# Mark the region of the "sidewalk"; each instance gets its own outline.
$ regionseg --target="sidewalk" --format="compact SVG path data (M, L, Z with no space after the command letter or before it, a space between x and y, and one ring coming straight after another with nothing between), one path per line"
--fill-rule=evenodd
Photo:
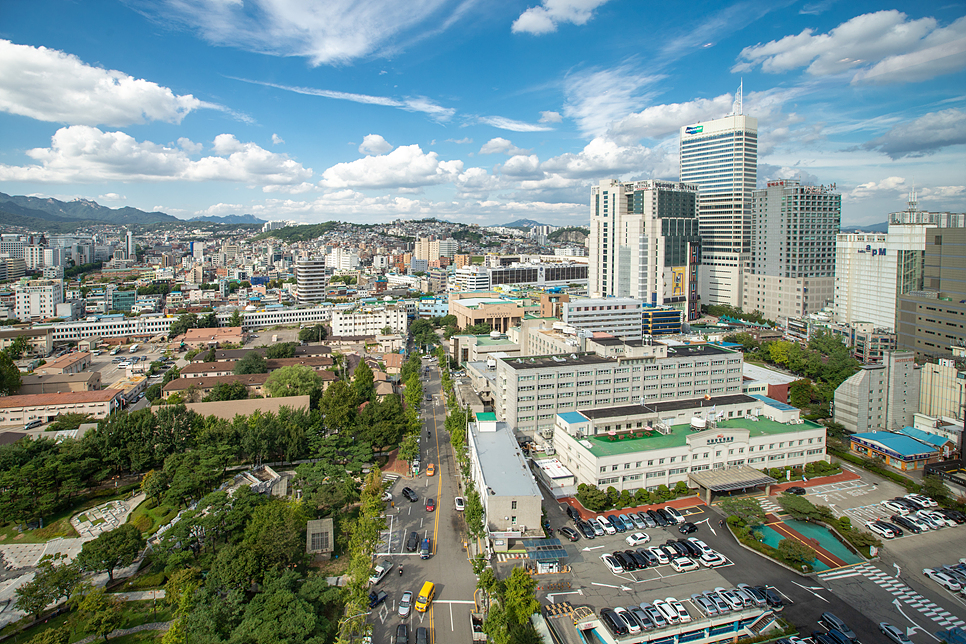
M624 514L630 512L636 513L664 507L672 507L679 510L706 505L698 496L690 496L654 504L611 510L599 513L592 512L584 508L575 497L563 497L556 500L560 503L566 504L574 508L583 520L587 520L601 516L605 516L611 514Z
M835 483L856 480L863 478L854 472L846 470L841 473L829 476L812 478L807 481L792 481L773 485L770 489L770 495L774 496L780 494L786 489L792 487L801 487L808 488L812 486L818 486Z

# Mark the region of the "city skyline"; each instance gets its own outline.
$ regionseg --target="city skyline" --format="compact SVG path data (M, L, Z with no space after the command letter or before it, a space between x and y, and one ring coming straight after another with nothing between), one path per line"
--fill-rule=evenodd
M546 0L541 4L426 1L407 4L405 12L393 3L326 3L325 8L293 2L94 2L79 4L50 0L6 6L0 45L0 192L93 200L109 206L163 211L179 217L249 213L266 220L379 222L428 217L493 226L523 217L556 225L587 225L587 189L602 180L678 180L679 128L729 114L739 82L744 84L743 112L759 122L758 186L771 179L795 179L814 184L835 184L843 196L842 225L871 225L904 208L905 194L915 184L923 210L966 211L963 164L966 145L966 97L958 90L966 79L966 22L961 5L904 4L883 9L874 3L788 2L775 5L694 3L685 8L648 7L622 0Z

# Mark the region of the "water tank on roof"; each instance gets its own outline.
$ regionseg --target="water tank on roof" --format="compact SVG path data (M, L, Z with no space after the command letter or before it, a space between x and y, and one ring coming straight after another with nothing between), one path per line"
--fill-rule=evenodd
M383 301L388 302L392 301L394 299L390 296L385 296L383 299Z
M246 312L253 312L257 310L257 307L256 307L252 305L248 305L245 309Z
M707 428L708 422L706 419L696 416L691 418L690 424L691 430L696 431L702 431Z
M498 339L502 336L501 332L495 330L490 332L490 335L491 339Z

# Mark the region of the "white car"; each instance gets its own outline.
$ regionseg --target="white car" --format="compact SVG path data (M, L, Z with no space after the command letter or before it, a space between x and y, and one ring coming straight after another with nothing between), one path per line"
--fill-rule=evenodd
M463 511L465 508L465 501L463 497L455 497L455 507L457 511Z
M698 559L701 565L711 568L723 565L727 563L727 559L718 553L712 551L712 552L703 553Z
M670 559L666 553L660 548L656 546L650 546L647 550L652 553L661 565L665 565L670 563Z
M679 618L677 610L672 608L666 601L659 599L654 600L652 605L661 612L670 625L679 623Z
M924 532L934 528L933 524L925 521L921 517L914 513L911 513L904 516L905 519L910 522L917 526L920 530Z
M957 524L952 520L936 511L920 511L927 515L942 526L949 527L955 527Z
M716 552L712 549L704 542L700 539L695 537L691 537L687 540L695 545L702 553L713 553Z
M867 529L872 532L887 539L892 539L896 537L896 535L892 530L879 525L871 521L864 524Z
M904 514L908 512L908 508L894 501L890 500L881 501L881 505L889 510L898 514Z
M616 528L612 525L604 517L598 517L592 520L597 522L607 535L612 535L616 534Z
M611 555L606 553L599 556L601 560L609 568L612 573L617 574L625 572L623 568L617 560Z
M962 586L946 573L933 569L927 568L922 570L925 575L949 591L956 592L962 590Z
M673 597L669 597L664 600L672 608L677 612L679 622L685 623L692 621L691 617L684 605L680 601Z
M938 503L929 497L923 495L911 493L904 496L904 498L909 498L919 503L928 507L938 507Z
M410 612L412 604L413 592L411 591L405 591L403 594L398 607L398 612L399 616L404 618L408 616Z
M630 546L637 546L645 544L650 541L650 537L645 533L638 532L630 535L625 538L625 542Z
M617 607L613 609L618 618L624 623L628 630L629 634L637 634L641 632L641 627L637 621L636 617L633 617L624 607Z
M685 557L677 557L671 561L671 565L674 570L678 572L686 572L700 569L699 566L690 559Z
M920 520L928 525L930 529L938 529L945 526L941 523L934 519L929 512L924 510L921 510L913 514Z
M685 522L685 519L683 515L681 515L679 511L672 507L665 507L661 509L667 514L674 520L676 524L681 524Z
M722 587L718 587L714 589L718 596L722 597L730 609L734 611L742 610L744 603L741 598L732 591Z

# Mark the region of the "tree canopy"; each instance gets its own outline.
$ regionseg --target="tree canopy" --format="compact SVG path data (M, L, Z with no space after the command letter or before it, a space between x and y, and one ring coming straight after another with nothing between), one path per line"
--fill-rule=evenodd
M82 569L97 572L107 572L111 581L115 569L130 565L144 547L146 543L139 529L131 524L125 524L113 530L102 533L96 538L83 544L81 552L77 555L77 562Z
M258 351L252 350L246 353L242 358L236 362L233 372L236 375L256 374L261 373L267 373L268 370L266 358Z
M291 365L273 371L266 380L265 387L272 397L307 395L318 397L323 384L322 378L313 368L303 365Z

